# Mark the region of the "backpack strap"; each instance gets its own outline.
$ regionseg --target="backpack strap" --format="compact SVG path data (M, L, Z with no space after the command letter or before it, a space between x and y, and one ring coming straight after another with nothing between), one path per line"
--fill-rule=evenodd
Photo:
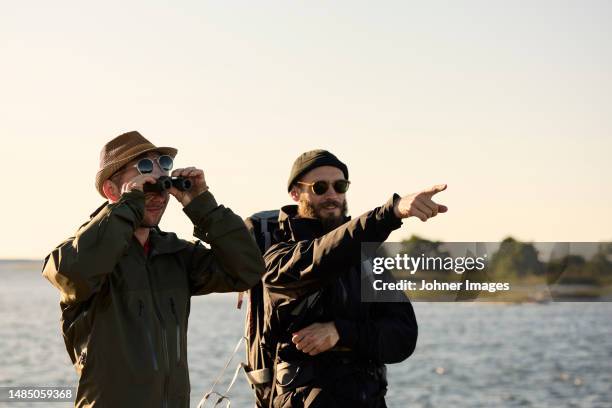
M268 219L263 218L261 221L260 228L261 226L261 232L264 237L264 248L267 250L271 245L271 235L269 230L268 229Z
M272 244L272 237L273 231L271 231L270 224L274 224L278 225L279 210L266 210L268 211L263 211L253 214L249 219L258 223L260 228L259 233L263 239L263 242L257 244L263 244L262 253L266 251Z

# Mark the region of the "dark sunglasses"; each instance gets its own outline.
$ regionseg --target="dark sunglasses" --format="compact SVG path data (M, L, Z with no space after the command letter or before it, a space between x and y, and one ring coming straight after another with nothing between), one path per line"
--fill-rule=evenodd
M328 190L331 182L320 180L312 183L298 182L296 183L310 187L313 193L317 195L321 195L325 194ZM346 193L349 187L351 181L345 180L337 180L331 183L336 193L341 194Z
M147 158L142 158L133 166L138 170L141 175L145 174L149 174L153 172L154 168L154 163L153 159ZM162 155L154 159L156 160L161 170L166 171L170 171L173 167L173 158L168 155Z

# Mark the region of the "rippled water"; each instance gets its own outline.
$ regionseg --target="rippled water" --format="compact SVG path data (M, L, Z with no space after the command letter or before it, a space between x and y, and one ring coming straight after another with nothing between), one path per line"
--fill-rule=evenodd
M420 335L415 354L405 362L389 367L388 407L612 407L612 303L557 303L542 305L447 304L415 303ZM37 385L74 385L77 379L65 350L59 330L58 292L40 275L38 263L0 262L0 386ZM235 295L211 295L193 299L188 341L193 407L197 405L202 393L208 390L242 333L243 312L235 309ZM252 407L250 390L242 374L232 390L232 407ZM222 392L240 359L236 358L218 390ZM51 406L55 407L72 406L65 403L37 403L34 407ZM9 407L27 407L27 403L0 404Z

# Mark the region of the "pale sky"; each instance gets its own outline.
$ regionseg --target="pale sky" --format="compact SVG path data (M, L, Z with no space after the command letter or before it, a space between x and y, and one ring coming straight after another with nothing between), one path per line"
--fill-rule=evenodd
M509 235L526 241L612 241L612 175L610 160L612 145L612 3L608 1L537 1L327 2L307 1L73 2L26 1L0 5L0 139L5 178L0 211L0 258L41 258L76 229L102 201L93 186L102 144L124 131L138 130L155 144L178 147L177 166L201 166L216 198L242 216L290 203L285 186L291 164L301 152L315 148L328 148L348 164L352 183L348 196L350 212L356 216L385 202L394 192L405 194L445 182L449 190L436 196L450 211L426 223L411 218L390 238L396 241L414 234L447 241L498 241ZM191 239L191 226L176 202L171 202L161 227Z

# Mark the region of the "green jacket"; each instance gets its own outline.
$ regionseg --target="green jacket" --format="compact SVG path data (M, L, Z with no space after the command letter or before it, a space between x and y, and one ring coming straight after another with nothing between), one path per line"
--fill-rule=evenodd
M178 238L175 234L152 229L149 237L150 249L148 256L133 234L140 223L144 212L144 194L138 190L123 195L117 203L104 205L70 238L57 247L45 260L43 275L61 292L62 332L67 350L80 378L75 403L76 407L169 407L189 407L190 388L187 362L186 337L191 296L219 292L244 291L257 283L265 270L260 252L241 218L225 207L218 205L210 192L201 194L185 207L184 211L194 224L194 235L210 245L210 249Z

